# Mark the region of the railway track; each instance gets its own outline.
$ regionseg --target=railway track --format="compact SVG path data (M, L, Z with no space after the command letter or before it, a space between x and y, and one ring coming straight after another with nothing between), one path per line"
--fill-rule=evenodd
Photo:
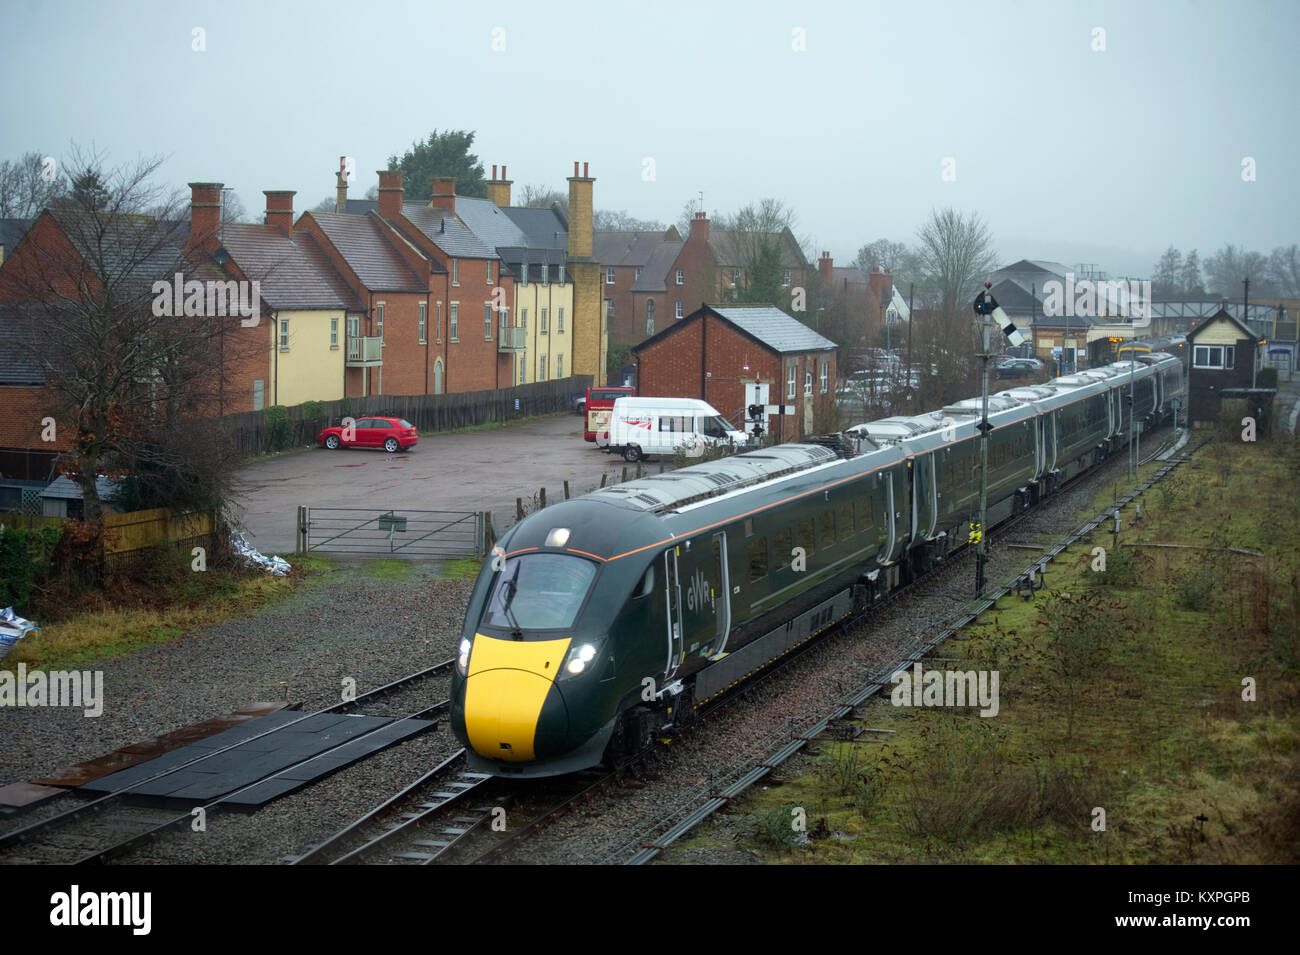
M220 811L225 802L271 779L275 779L342 746L353 745L404 720L435 719L449 707L448 699L426 706L360 734L349 736L330 749L317 753L199 807L187 807L183 812L132 803L133 790L251 743L291 730L308 719L322 715L358 713L388 704L401 693L422 688L430 679L450 673L454 660L449 659L323 709L315 711L151 775L112 792L87 799L65 811L0 835L0 861L12 864L86 864L103 863L122 856L169 831L190 827L200 807L206 819ZM78 794L72 790L62 798L77 798Z

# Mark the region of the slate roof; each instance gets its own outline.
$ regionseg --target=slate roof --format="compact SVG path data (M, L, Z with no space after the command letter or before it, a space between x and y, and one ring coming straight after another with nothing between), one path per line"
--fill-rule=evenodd
M378 199L347 199L345 206L345 214L356 215L364 215L370 212L378 212Z
M260 295L272 308L318 310L331 309L360 310L364 308L310 232L302 231L289 235L277 226L229 223L222 228L221 242L245 277L260 282Z
M503 247L523 247L529 244L524 233L502 208L489 200L457 196L455 202L456 214L472 233L490 247L499 250Z
M784 354L834 350L838 347L831 341L774 306L766 305L722 306L705 305L680 321L674 322L658 333L633 347L634 353L706 313L723 318L742 332L778 354Z
M545 248L568 251L568 230L567 221L552 208L506 207L501 209L523 233L526 239L526 244L532 248Z
M834 343L799 321L774 306L723 306L709 309L779 353L803 352L821 350L833 350L837 347Z
M594 256L602 266L645 266L653 254L663 243L675 241L678 249L682 244L681 240L666 239L664 229L651 231L616 231L596 232L594 239Z
M456 215L418 201L403 203L403 217L413 225L447 255L457 258L494 259L498 257L494 249L482 240Z
M42 491L41 497L47 499L80 500L83 495L79 485L65 475L60 475ZM119 482L115 479L99 475L96 479L96 488L101 499L110 497L117 491Z
M556 283L560 282L560 273L564 270L564 281L569 284L573 281L572 277L564 268L564 254L552 249L536 249L521 247L502 247L497 250L507 270L518 280L522 280L523 274L522 265L526 262L528 266L528 279L530 284L540 283L542 279L542 268L548 269L548 282Z
M740 267L745 256L742 251L744 246L739 233L725 230L711 230L708 239L708 244L720 267ZM778 240L780 247L782 267L787 269L806 268L808 264L797 244L793 242L787 230L779 233L764 233L767 237Z
M355 215L331 213L309 213L339 254L368 289L377 291L412 292L425 292L428 287L427 277L417 274L396 249L382 222L377 215Z
M120 296L151 296L152 283L159 278L170 278L176 270L191 271L185 265L182 247L189 234L189 221L165 222L146 215L93 215L77 209L51 209L46 212L81 256L88 270L102 282L110 283ZM204 279L221 277L200 265L192 268L196 276Z
M632 292L667 292L667 275L680 252L684 243L680 240L663 240L651 253L639 276L633 281Z

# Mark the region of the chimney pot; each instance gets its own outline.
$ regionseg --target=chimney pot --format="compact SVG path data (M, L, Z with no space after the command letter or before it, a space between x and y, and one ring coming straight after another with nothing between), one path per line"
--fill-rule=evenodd
M583 178L588 177L589 173L588 172L589 165L587 162L583 162Z
M494 164L492 167L492 180L497 180L497 165Z
M507 167L504 165L502 165L501 170L501 179L504 180L508 179L507 171Z
M574 172L573 174L576 179L579 174L579 161L574 161Z

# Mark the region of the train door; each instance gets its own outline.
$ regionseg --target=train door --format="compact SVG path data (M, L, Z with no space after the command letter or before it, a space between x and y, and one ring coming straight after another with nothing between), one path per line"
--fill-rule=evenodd
M678 547L672 547L665 552L665 590L667 606L667 662L665 668L665 682L671 680L676 673L683 659L683 629L681 588L678 573Z
M717 596L715 600L716 626L716 633L713 651L715 657L724 654L731 626L730 600L731 592L728 563L727 537L725 532L720 532L713 535L712 542L712 565L717 585Z

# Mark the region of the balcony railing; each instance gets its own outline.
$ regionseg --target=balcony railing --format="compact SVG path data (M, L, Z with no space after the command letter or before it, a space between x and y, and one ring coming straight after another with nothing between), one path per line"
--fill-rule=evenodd
M526 347L526 329L517 327L499 328L499 341L498 348L499 352L510 352L522 350Z
M347 336L346 366L370 366L382 364L382 337Z

